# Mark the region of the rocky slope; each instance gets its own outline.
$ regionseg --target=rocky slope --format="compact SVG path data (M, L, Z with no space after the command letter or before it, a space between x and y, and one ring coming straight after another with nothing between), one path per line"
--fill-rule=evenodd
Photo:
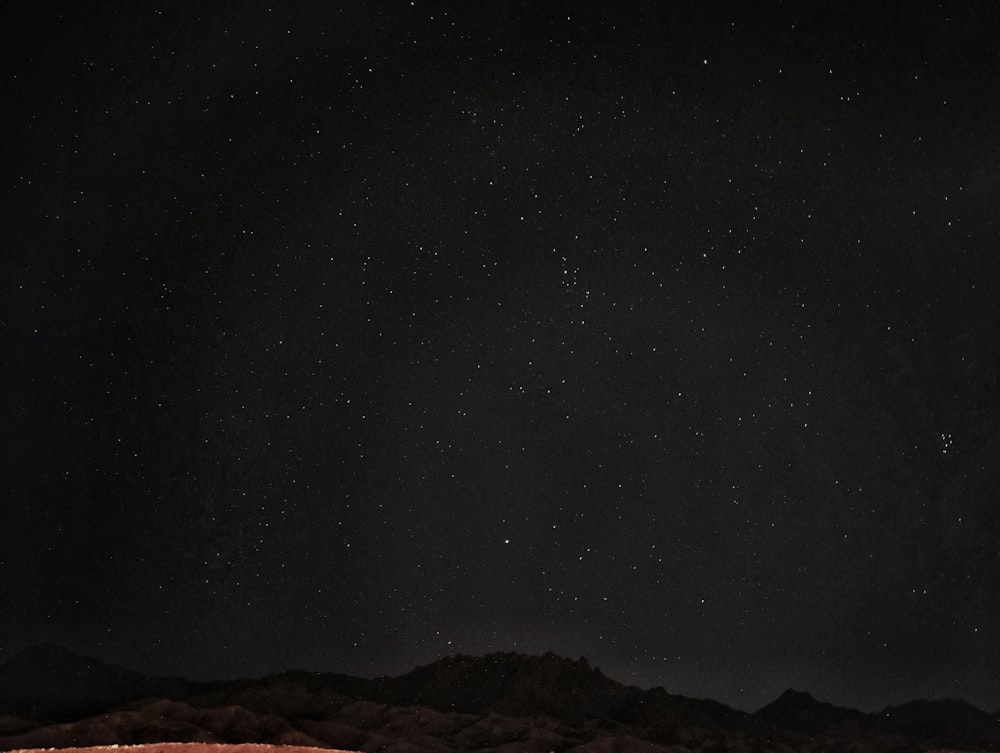
M30 648L0 666L0 750L162 742L257 743L400 753L442 753L452 751L656 753L698 751L920 751L936 749L1000 751L1000 719L960 701L916 701L872 715L823 703L802 692L789 691L752 715L715 702L673 695L660 688L643 690L616 682L582 659L500 653L482 657L451 656L398 677L369 680L341 675L293 671L254 680L208 683L149 677L49 646Z

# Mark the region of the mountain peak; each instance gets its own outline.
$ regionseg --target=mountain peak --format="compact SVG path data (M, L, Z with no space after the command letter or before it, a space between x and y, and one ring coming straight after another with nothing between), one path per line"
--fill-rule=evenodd
M182 684L175 680L159 679L104 663L98 659L80 655L57 643L39 643L27 647L0 664L0 713L16 713L32 718L58 719L78 717L81 713L98 711L113 704L149 695L173 693Z
M782 693L774 703L779 703L785 705L800 705L804 706L821 704L826 705L816 699L807 691L797 690L793 688L789 688Z
M626 702L637 690L611 680L582 657L576 660L564 658L550 652L542 655L528 655L511 652L498 652L479 657L462 655L449 656L396 678L379 678L385 702L423 705L445 711L481 712L488 710L504 713L544 713L574 717L583 717L605 712Z
M29 645L0 664L0 687L15 683L22 691L26 684L48 686L54 683L66 682L72 677L99 671L106 666L98 660L82 656L59 644L53 643L41 643Z
M22 663L29 663L37 665L52 665L83 664L97 661L80 655L60 644L52 642L43 642L27 646L5 661L5 665L11 663L17 664Z
M859 722L865 717L861 712L853 709L837 707L825 702L819 701L807 692L789 688L773 702L755 712L753 716L769 725L806 734L816 734L838 724Z
M912 735L919 734L925 736L947 734L956 729L980 731L997 731L1000 727L1000 715L989 713L962 700L946 698L933 700L921 699L910 701L897 706L889 706L876 716L878 727L886 731Z

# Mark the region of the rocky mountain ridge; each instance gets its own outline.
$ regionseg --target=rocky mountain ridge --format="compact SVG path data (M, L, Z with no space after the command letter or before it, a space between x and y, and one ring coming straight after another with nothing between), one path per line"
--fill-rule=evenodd
M204 683L143 675L47 644L28 648L0 665L0 749L156 742L250 742L403 753L487 750L556 752L612 751L616 753L710 751L920 751L938 749L1000 751L1000 714L990 714L958 700L918 700L871 714L824 703L793 689L752 714L716 702L670 694L663 687L646 690L616 682L583 659L569 660L550 653L536 657L514 653L447 657L397 677L363 678L295 670L256 679Z

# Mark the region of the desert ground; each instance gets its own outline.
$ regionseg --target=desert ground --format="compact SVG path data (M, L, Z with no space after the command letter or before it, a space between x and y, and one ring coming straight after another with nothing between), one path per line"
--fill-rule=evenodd
M352 751L301 746L287 746L263 744L227 744L205 743L150 743L133 745L113 745L78 747L19 749L10 753L40 753L47 751L58 750L62 753L103 753L107 751L127 751L127 753L281 753L357 753Z
M93 746L58 748L31 748L13 750L8 753L41 753L58 750L62 753L103 753L107 751L124 751L138 753L360 753L356 751L347 751L336 749L301 746L291 746L260 744L177 743L148 743L150 744ZM976 753L973 751L963 751L948 749L927 750L927 753Z

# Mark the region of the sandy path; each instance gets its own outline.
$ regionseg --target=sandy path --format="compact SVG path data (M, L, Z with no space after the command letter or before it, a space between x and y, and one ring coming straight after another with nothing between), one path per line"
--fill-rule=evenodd
M62 753L103 753L107 751L119 751L141 753L357 753L352 751L344 751L336 749L301 746L289 746L262 744L242 744L196 743L154 743L131 745L107 745L80 747L16 749L7 753L40 753L47 751L58 750Z

